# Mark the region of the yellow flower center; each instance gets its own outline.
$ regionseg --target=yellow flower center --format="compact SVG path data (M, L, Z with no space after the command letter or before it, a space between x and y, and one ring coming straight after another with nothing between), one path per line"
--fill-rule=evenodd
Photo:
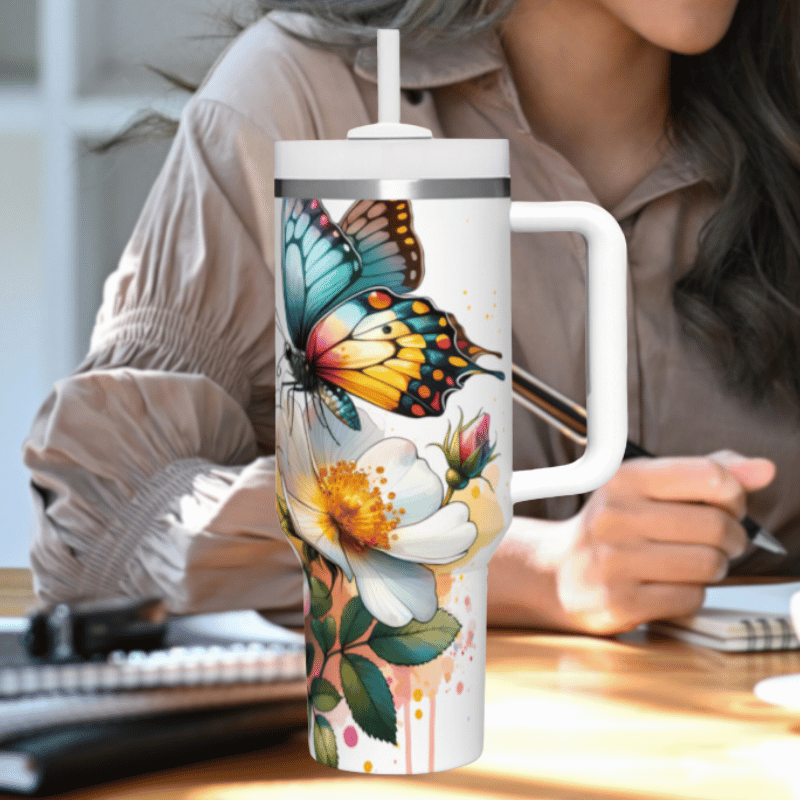
M385 503L379 488L370 486L368 474L356 468L356 462L341 462L319 470L319 487L324 499L324 511L338 534L340 543L358 551L374 547L389 549L389 534L400 524L400 517L392 515L393 507L391 503Z

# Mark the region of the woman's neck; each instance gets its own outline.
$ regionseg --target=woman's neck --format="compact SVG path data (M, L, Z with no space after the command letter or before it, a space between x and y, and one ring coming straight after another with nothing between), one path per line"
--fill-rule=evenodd
M585 178L601 205L612 209L660 161L665 149L664 135L669 103L669 53L642 38L593 0L519 0L502 30L502 41L519 94L521 105L535 135L564 155Z

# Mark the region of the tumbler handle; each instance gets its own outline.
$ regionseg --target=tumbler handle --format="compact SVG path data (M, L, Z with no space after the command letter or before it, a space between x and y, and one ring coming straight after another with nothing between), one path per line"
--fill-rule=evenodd
M613 476L622 461L627 438L627 333L626 300L627 251L624 235L614 218L597 204L565 200L561 202L511 202L510 229L515 232L539 232L570 231L580 233L586 241L587 257L586 283L587 415L587 440L584 454L575 461L565 465L512 472L511 503L546 497L584 493L596 489Z

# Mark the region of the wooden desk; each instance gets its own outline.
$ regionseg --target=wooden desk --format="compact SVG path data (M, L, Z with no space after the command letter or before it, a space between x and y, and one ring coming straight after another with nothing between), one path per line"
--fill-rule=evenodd
M28 569L0 568L0 616L25 616L36 604L36 599L33 591L31 573Z
M389 778L342 773L322 767L310 759L304 736L277 748L117 782L58 796L65 800L310 800L314 798L356 800L446 798L540 798L568 800L634 800L641 798L693 800L781 800L800 797L800 716L768 706L754 698L751 687L762 677L800 671L800 653L722 654L638 632L614 639L493 631L489 634L485 749L482 758L468 767L433 775Z

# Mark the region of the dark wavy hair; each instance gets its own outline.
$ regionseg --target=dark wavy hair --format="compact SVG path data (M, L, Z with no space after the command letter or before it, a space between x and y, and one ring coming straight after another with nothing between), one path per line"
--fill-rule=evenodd
M698 256L691 270L676 282L673 301L688 334L719 367L728 387L756 403L777 395L785 396L800 409L800 0L740 0L729 29L719 44L703 55L673 55L671 62L671 138L704 172L720 200L718 207L700 233ZM259 0L256 4L257 17L274 10L305 11L326 24L333 35L321 45L340 47L343 39L357 46L374 39L376 27L400 28L405 43L423 48L438 39L469 38L497 25L510 10L515 0ZM101 148L162 129L165 121L151 115L105 143ZM167 133L174 133L174 122L167 123Z
M728 384L756 402L779 392L800 405L800 0L741 0L726 36L714 49L697 56L674 55L671 62L671 115L674 139L703 169L720 199L719 207L700 233L698 256L691 270L676 282L673 300L689 335L718 363Z

